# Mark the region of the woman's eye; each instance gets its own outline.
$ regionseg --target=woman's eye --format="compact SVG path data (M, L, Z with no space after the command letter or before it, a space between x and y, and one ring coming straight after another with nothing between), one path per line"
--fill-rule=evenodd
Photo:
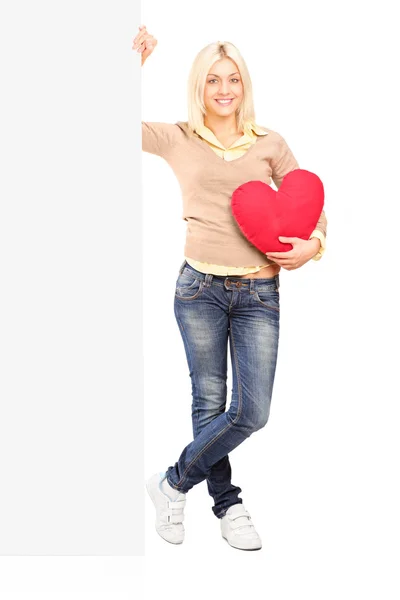
M231 81L234 81L236 83L240 81L236 78L232 78L234 79L231 79ZM213 82L218 80L214 79L213 80L209 80L208 83L213 83Z

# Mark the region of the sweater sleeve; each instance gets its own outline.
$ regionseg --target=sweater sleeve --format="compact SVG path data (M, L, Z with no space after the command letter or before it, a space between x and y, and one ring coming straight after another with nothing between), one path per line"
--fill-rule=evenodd
M318 230L326 237L327 233L327 220L324 209L322 211L316 226L315 229Z
M297 161L283 137L279 135L279 139L277 145L277 149L274 156L271 161L272 174L272 178L278 190L285 175L291 171L299 168Z
M300 168L294 156L286 142L282 136L279 136L278 149L275 157L271 160L272 178L278 190L285 175L291 171ZM327 224L327 218L323 209L314 230L321 232L322 236L314 235L321 240L321 251L316 255L317 259L321 257L326 246ZM314 232L309 236L313 237Z
M316 236L320 240L321 244L320 249L317 253L313 258L313 260L320 260L324 253L326 248L327 223L327 219L324 210L322 210L321 214L314 230L311 235L309 239Z
M160 156L165 158L176 143L177 143L180 130L178 126L174 124L159 122L146 122L142 121L142 150L146 152Z

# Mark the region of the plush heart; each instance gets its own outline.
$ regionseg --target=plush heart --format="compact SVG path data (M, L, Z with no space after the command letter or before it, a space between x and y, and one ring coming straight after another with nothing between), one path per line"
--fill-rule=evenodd
M249 241L263 253L292 250L293 245L279 241L278 236L296 237L308 240L318 221L324 205L324 187L318 176L311 172L303 169L295 169L284 176L277 192L271 186L261 181L256 180L245 183L236 188L232 195L231 204L232 213L242 232Z

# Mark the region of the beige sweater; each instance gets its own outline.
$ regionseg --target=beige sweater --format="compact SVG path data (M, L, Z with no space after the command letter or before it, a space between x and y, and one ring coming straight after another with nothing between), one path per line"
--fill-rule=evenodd
M272 179L278 189L286 174L299 166L283 137L275 131L266 128L268 135L260 136L250 149L242 156L232 161L225 161L212 150L206 142L190 131L187 122L179 122L174 124L155 122L142 122L142 149L165 159L173 170L181 187L183 204L182 218L187 221L186 238L184 254L200 261L231 266L244 265L275 264L249 242L240 230L231 212L231 197L234 190L247 181L260 180L270 185ZM327 220L323 210L316 228L326 236Z

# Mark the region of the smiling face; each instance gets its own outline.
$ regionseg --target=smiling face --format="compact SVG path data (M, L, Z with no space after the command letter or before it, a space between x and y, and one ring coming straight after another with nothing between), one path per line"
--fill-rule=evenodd
M235 114L241 103L243 98L243 86L240 74L237 65L232 59L226 57L216 61L209 70L206 80L204 92L204 101L208 115L222 116L225 117ZM227 102L218 102L218 100L225 100L230 100Z

